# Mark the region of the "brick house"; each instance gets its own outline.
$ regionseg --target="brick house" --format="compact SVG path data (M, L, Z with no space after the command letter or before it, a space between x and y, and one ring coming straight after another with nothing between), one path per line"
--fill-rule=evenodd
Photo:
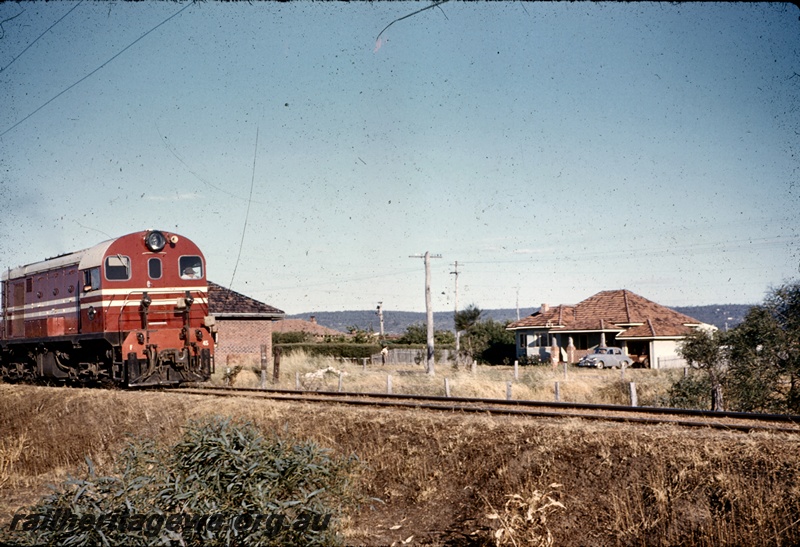
M515 332L517 357L538 356L543 360L550 360L554 343L559 349L559 361L576 362L592 348L599 345L616 346L621 348L632 360L654 368L684 367L685 363L677 354L677 349L682 340L695 329L715 329L713 327L624 289L599 292L575 305L562 305L551 307L545 304L535 313L508 325L507 329ZM571 341L574 351L566 353Z
M208 286L209 315L214 316L217 328L215 354L215 362L218 367L225 367L230 357L243 355L260 357L262 345L266 345L268 358L272 362L272 341L273 323L283 318L284 312L276 308L209 281Z

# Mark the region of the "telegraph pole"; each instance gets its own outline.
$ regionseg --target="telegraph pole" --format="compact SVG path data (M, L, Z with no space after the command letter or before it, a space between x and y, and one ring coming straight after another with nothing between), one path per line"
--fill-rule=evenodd
M424 255L411 255L410 258L423 258L425 269L425 297L426 307L427 329L427 349L426 370L429 375L435 375L434 364L434 328L433 313L431 301L431 285L430 262L430 258L441 258L441 254L432 255L427 250Z
M380 335L382 342L384 338L384 320L382 306L382 302L378 302L377 311L378 312L376 312L379 317L380 327Z
M458 363L460 346L460 333L457 326L456 321L458 310L458 263L459 262L455 261L454 266L454 271L450 272L450 274L455 276L455 295L454 318L455 345L456 361L454 362Z

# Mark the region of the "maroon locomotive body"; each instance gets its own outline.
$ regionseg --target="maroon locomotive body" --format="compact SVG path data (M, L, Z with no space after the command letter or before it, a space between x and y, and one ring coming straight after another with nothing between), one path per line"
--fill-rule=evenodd
M208 292L203 254L192 241L176 234L149 229L106 241L89 248L5 271L2 277L2 322L0 326L0 371L6 380L36 380L74 382L111 382L126 386L168 385L207 380L213 371L214 319L208 315Z

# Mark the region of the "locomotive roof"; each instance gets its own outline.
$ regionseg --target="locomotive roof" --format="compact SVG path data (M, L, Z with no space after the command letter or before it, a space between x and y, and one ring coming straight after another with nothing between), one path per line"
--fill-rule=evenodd
M46 259L45 260L9 269L3 273L2 280L14 279L71 265L78 265L78 268L82 270L88 268L100 266L103 258L107 250L118 238L107 240L89 248Z
M139 232L135 232L107 240L85 249L61 255L14 268L10 268L2 273L2 280L23 278L30 275L48 271L72 265L76 265L81 270L100 266L110 246L118 240L135 236L143 236L151 230L145 230Z

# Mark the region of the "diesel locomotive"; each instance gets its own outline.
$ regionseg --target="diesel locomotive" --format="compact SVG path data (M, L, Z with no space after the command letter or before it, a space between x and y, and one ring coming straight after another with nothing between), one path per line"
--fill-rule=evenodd
M208 290L204 257L197 245L181 235L157 230L147 230L108 240L89 248L4 271L2 277L2 318L0 322L0 372L6 381L40 381L85 384L114 384L126 387L168 385L208 380L214 369L214 318L208 314Z

